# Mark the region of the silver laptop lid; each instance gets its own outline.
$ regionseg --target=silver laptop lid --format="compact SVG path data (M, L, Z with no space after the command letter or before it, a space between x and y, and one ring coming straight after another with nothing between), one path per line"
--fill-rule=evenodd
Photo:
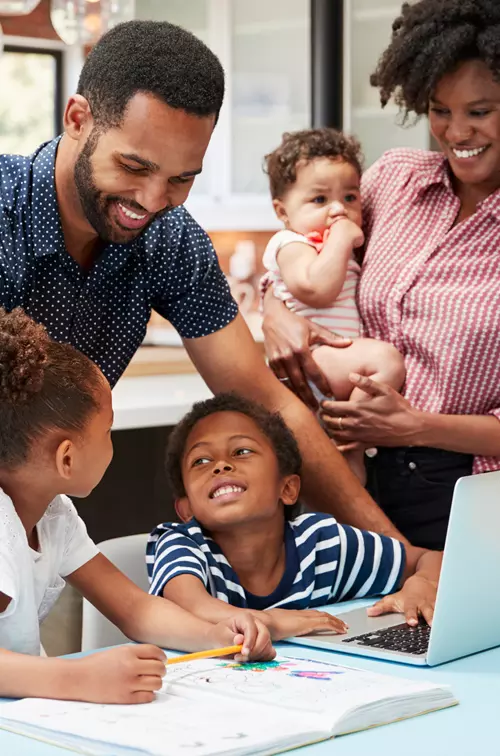
M438 664L500 645L500 601L498 586L500 579L500 471L460 478L455 486L435 611L426 662L431 665Z

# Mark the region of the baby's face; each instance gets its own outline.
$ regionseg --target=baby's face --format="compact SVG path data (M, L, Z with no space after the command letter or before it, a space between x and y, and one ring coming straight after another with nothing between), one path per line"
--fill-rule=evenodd
M302 162L297 165L297 179L293 186L288 190L283 199L275 204L278 215L289 229L305 235L311 232L323 233L339 215L344 215L361 228L362 220L360 185L360 177L355 167L341 159L317 158L309 162Z

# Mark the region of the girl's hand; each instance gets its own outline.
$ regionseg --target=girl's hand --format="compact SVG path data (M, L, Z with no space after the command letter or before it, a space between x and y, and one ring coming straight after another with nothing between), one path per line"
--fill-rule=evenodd
M260 660L264 661L271 660L275 657L276 653L272 645L271 637L268 629L261 621L257 619L249 612L239 612L234 617L215 624L209 632L208 648L215 648L239 645L243 646L241 653L235 656L236 661Z
M163 651L155 646L147 644L121 646L107 651L98 652L74 661L74 672L71 676L75 689L72 699L97 703L126 704L148 703L154 700L156 691L162 687L162 679L166 671L165 665L166 657Z
M361 399L355 402L349 401L326 401L322 403L321 418L327 432L344 451L353 448L352 444L360 444L365 447L376 446L407 446L413 444L421 427L421 413L413 408L400 394L387 384L378 383L372 379L352 373L349 378L355 387L362 389L366 394L366 399Z
M293 313L281 302L274 298L271 292L267 292L265 300L263 328L266 352L270 366L278 378L289 388L307 405L314 410L318 409L318 402L314 397L308 382L314 383L324 396L331 396L331 392L327 379L312 358L311 349L313 345L325 345L341 348L349 346L352 342L329 331Z
M278 641L294 636L306 635L316 633L337 633L342 634L346 632L348 627L343 620L327 613L315 610L302 610L270 609L262 613L266 616L266 623L270 629L273 640Z

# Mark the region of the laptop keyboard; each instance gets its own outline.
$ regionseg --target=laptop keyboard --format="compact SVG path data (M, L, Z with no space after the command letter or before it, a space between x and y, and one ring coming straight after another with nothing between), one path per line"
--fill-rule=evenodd
M342 643L349 643L356 642L358 645L417 655L421 655L426 653L428 648L431 628L427 624L422 618L417 627L411 627L405 623L376 631L345 639Z

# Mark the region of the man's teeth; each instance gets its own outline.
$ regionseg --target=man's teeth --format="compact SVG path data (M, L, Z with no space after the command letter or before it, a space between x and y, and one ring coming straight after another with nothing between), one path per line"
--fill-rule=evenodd
M465 149L459 150L460 149L451 148L455 156L460 159L470 158L479 155L486 149L486 145L482 147L473 149Z
M236 493L243 493L244 489L238 486L223 486L225 487L218 488L213 494L212 498L216 498L225 494Z
M135 213L120 203L119 202L119 206L123 213L128 217L132 219L141 220L147 217L147 213L140 215L136 213Z

